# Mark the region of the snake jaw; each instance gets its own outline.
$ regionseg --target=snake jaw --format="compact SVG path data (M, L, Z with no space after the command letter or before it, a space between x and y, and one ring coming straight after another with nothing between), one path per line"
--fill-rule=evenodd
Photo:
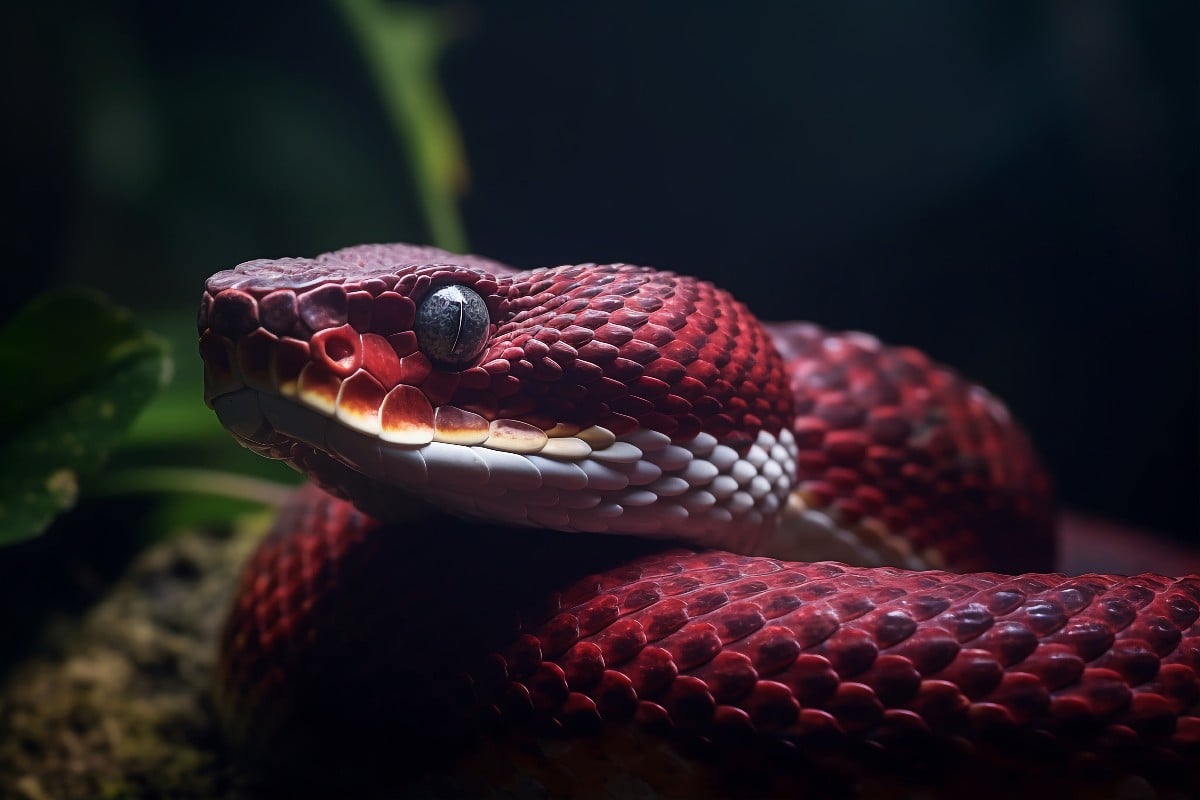
M291 446L298 444L327 454L354 472L354 482L375 485L371 491L358 493L361 507L385 520L409 513L395 493L422 498L459 516L570 531L608 532L679 538L697 546L716 546L757 553L770 538L795 482L795 445L791 432L785 429L776 436L763 432L749 445L730 446L703 432L687 441L644 429L618 438L600 429L569 437L546 437L540 452L525 453L494 447L505 439L491 435L475 445L436 441L417 446L393 444L348 426L316 405L245 387L217 396L212 404L223 425L248 449L298 465ZM557 441L573 443L559 450L550 446ZM581 436L605 446L592 448ZM362 502L363 495L382 499Z
M601 427L572 436L545 437L543 454L523 454L490 448L487 423L467 442L433 442L421 448L391 447L281 397L243 390L222 396L214 406L222 422L249 450L295 463L290 444L299 442L330 453L358 476L387 475L393 479L379 483L369 496L384 499L360 504L380 518L394 519L409 512L394 497L395 489L431 501L459 516L556 529L652 535L685 527L691 532L686 541L698 547L719 543L726 549L795 561L831 560L870 566L892 565L913 569L942 568L946 565L934 548L917 552L906 537L869 525L847 526L791 490L796 481L796 444L789 430L776 441L770 435L739 451L702 434L688 443L672 442L663 435L644 431L620 441ZM441 407L438 415L453 416L451 407ZM599 448L594 451L579 437L590 439ZM730 530L747 532L730 541ZM557 449L555 443L585 444Z

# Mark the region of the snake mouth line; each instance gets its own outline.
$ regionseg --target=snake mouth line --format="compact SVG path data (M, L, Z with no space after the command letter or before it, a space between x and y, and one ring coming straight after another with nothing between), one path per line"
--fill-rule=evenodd
M245 386L213 396L211 403L219 418L244 446L262 455L286 460L289 444L300 443L332 456L367 481L383 485L397 495L396 506L415 495L458 515L561 530L671 536L691 544L754 552L770 537L795 482L795 446L791 431L761 432L751 445L732 448L704 432L688 440L674 440L662 433L640 429L598 448L544 449L536 453L518 453L489 446L489 439L473 445L434 441L416 446L389 442L346 426L337 416L294 399ZM725 538L736 532L738 542Z
M559 530L661 536L672 530L671 537L695 546L721 548L800 561L829 560L855 564L923 569L942 566L934 554L913 552L904 537L866 528L846 528L824 511L809 507L801 496L791 491L795 478L795 445L789 430L776 437L763 433L753 445L735 450L705 433L681 443L654 431L638 431L582 455L523 454L492 448L484 442L468 445L434 440L421 446L389 443L341 424L338 419L285 396L244 387L215 397L212 404L221 420L245 447L265 456L285 459L289 443L302 443L333 457L366 481L378 484L373 496L393 498L394 506L377 504L370 511L384 517L405 515L406 498L416 496L456 515ZM749 530L734 541L727 538L733 530Z

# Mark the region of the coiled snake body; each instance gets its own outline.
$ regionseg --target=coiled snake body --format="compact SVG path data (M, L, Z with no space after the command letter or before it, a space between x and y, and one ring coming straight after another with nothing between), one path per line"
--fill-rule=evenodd
M1053 567L1050 487L1025 437L997 399L911 349L886 347L863 333L831 334L806 323L764 325L727 292L689 277L624 265L582 265L521 272L482 258L405 245L355 247L314 258L251 261L209 278L198 319L208 402L242 445L303 471L325 490L306 488L250 561L223 636L219 698L237 738L266 747L301 730L378 743L417 734L414 763L487 731L540 740L535 761L553 763L546 741L599 743L598 772L621 751L637 762L659 741L708 763L785 765L823 751L928 761L983 749L998 757L1123 759L1162 773L1194 770L1200 739L1200 577L1018 574Z

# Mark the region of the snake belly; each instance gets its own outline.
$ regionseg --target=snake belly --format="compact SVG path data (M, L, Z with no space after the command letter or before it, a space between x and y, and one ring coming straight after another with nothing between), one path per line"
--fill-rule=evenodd
M303 259L255 260L209 278L198 318L207 402L241 444L313 478L246 566L223 637L217 695L236 739L264 746L301 729L357 741L409 731L425 742L418 759L443 755L484 732L523 731L645 755L647 741L704 750L706 758L807 760L814 751L921 757L981 749L1015 758L1121 758L1162 772L1195 770L1200 733L1200 576L1053 575L1050 485L1024 433L997 399L912 349L887 347L864 333L831 333L805 323L763 324L728 292L687 276L631 266L588 264L520 271L483 258L406 245L373 245Z

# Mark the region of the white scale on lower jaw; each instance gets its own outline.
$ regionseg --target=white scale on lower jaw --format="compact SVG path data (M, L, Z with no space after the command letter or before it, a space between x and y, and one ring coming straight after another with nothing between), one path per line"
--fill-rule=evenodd
M591 451L586 458L508 452L477 445L462 445L436 441L420 446L393 445L350 429L332 417L289 398L245 388L216 398L212 404L223 424L250 447L272 430L331 454L363 474L377 478L456 513L498 521L571 530L656 535L671 530L691 544L749 551L756 549L785 501L795 481L795 447L791 432L763 433L741 453L703 432L689 441L675 441L657 431L637 431ZM739 541L726 539L735 530Z

